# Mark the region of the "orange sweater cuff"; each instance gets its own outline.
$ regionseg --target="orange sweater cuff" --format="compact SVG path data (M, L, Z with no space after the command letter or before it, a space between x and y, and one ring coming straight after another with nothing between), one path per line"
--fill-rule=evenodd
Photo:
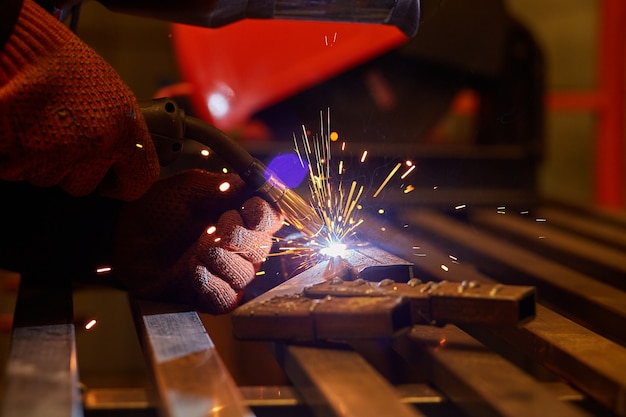
M73 35L71 31L32 0L24 0L21 11L13 31L0 55L0 85L4 84L19 72L26 66L34 64L39 60L57 50L59 46L69 41Z

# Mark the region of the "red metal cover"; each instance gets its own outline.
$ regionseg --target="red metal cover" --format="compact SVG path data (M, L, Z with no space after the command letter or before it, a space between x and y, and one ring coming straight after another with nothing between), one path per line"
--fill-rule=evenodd
M197 116L224 130L228 130L244 122L255 112L385 52L404 42L407 38L395 27L375 24L247 19L217 29L213 29L182 25L173 25L173 38L175 50L183 79L191 84L191 101Z

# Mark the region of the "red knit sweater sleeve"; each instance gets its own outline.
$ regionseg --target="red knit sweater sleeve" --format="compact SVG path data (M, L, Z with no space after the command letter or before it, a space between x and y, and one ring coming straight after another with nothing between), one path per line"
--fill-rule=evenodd
M99 188L105 194L119 199L130 200L141 196L158 177L159 169L158 160L146 126L133 94L112 67L63 25L30 0L25 0L13 31L0 55L0 179L8 181L25 181L38 186L59 186L75 196L88 194Z

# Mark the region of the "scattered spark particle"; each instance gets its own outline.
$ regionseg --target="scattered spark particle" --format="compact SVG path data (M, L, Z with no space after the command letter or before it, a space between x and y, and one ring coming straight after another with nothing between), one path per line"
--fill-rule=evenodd
M497 210L506 210L506 207L504 206L501 206L497 207Z
M262 271L255 272L257 273L254 275L258 276L261 276L266 274L266 271L262 270Z
M404 193L406 194L410 192L414 191L414 189L415 189L413 185L409 185L405 188Z
M216 239L215 237L214 242L217 243L221 241L221 238L219 237L217 238Z
M424 257L427 255L424 253L417 253L413 255L420 257Z
M208 157L210 153L208 149L202 149L200 152L201 156L206 157Z
M449 258L454 261L458 261L458 258L452 255L449 255Z
M230 183L226 182L224 182L220 184L219 187L218 187L221 192L224 192L230 189Z
M101 274L110 272L113 269L109 266L101 266L103 267L99 267L96 269L96 273Z
M404 224L403 227L403 228L407 228L410 226L408 224Z
M364 150L361 157L360 161L362 164L365 160L368 154L368 151L366 150Z
M210 235L216 232L217 229L216 226L211 226L207 228L206 233Z
M338 140L339 136L337 132L334 131L330 133L330 139L332 142L336 142Z
M545 236L538 236L539 239L545 239Z
M345 151L346 143L347 142L343 142L341 147L341 151Z
M446 265L442 264L441 263L440 268L443 270L447 272L448 270L449 272L449 269Z
M462 205L458 205L454 208L457 210L463 209L467 207L466 204L460 204Z
M404 179L417 167L415 165L410 165L410 168L399 178Z
M523 211L521 211L520 214L524 215L529 214L529 211L527 210Z
M433 189L436 190L438 189L438 186L433 186Z
M405 164L410 167L413 166L413 162L409 160L408 160L404 162L406 163Z
M502 214L502 215L506 214L506 211L502 210L497 210L496 214L497 213L498 214Z
M86 322L85 326L84 326L86 330L90 330L91 329L96 325L97 322L94 318L87 323Z
M383 233L384 231L385 233L386 229L385 227L381 227L380 229Z
M381 208L381 209L378 210L379 215L380 214L384 214L385 212L385 210Z
M376 198L382 190L387 184L393 176L398 170L401 166L403 164L399 163L392 170L388 175L383 182L376 191L373 196L373 198Z
M144 148L143 147L143 144L139 143L136 143L136 147L140 149Z
M222 167L222 171L225 175L226 174L230 171L227 170L229 169L225 167L223 169Z
M417 250L422 248L419 246L413 246L412 249Z
M546 219L544 218L536 218L535 221L538 222L546 222Z
M343 172L343 160L341 160L339 164L338 173L340 176Z

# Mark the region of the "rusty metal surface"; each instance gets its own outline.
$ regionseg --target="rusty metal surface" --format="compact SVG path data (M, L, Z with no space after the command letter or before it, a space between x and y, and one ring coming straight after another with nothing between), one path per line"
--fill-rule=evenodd
M349 251L345 259L333 258L305 271L261 296L248 302L234 311L232 317L234 336L241 339L285 340L292 341L312 341L390 338L398 331L414 323L442 324L450 322L516 326L533 318L535 313L535 289L529 286L487 285L472 281L465 281L461 283L443 282L423 282L412 278L412 273L406 273L408 267L412 272L412 264L371 245ZM362 277L386 277L379 281L368 281Z
M369 417L391 416L400 417L419 417L421 413L402 402L399 394L388 381L383 378L376 370L357 353L348 349L336 349L278 344L276 356L304 400L311 408L316 416Z
M407 212L407 219L430 239L439 245L444 246L457 257L477 266L486 275L500 278L508 284L534 285L538 287L539 300L548 303L560 313L565 315L583 326L593 327L596 332L615 341L626 342L626 301L626 293L561 264L500 239L488 233L439 213L424 210Z
M327 297L319 299L296 295L277 297L259 302L252 301L237 309L232 316L233 330L235 337L242 339L262 339L266 340L283 339L293 341L340 340L382 338L390 338L399 330L410 325L410 308L408 302L400 297Z
M494 338L506 341L507 352L521 352L554 372L560 377L600 404L618 415L626 415L626 347L602 337L590 326L586 327L567 318L540 303L537 306L537 313L534 320L518 328L494 329L485 328L479 329L475 326L471 329L474 334L478 329L483 333L487 332ZM385 225L389 236L370 229L368 237L374 239L386 249L415 261L415 276L431 279L456 281L471 280L488 284L494 284L502 275L487 275L477 270L476 266L451 254L459 254L455 249L444 245L437 245L428 237L417 233L408 234L390 225ZM471 240L465 243L470 245L475 243Z
M581 215L571 211L548 206L541 206L536 211L538 217L549 219L550 223L564 230L571 231L592 241L602 243L624 251L626 250L626 218L620 222L616 219L609 223L590 215Z
M453 401L470 416L525 416L589 416L585 412L559 400L541 384L500 356L490 351L471 337L453 325L448 325L442 328L430 326L416 325L408 336L397 340L397 350L409 360L419 361L437 388Z
M479 225L486 230L509 241L517 244L594 278L626 291L626 264L623 251L605 244L591 241L572 232L560 230L552 224L553 218L559 218L553 214L551 218L514 214L516 213L499 214L494 210L473 210L470 215L470 221Z
M533 287L496 284L485 285L475 281L464 280L458 283L443 281L435 281L422 282L414 278L406 282L396 282L389 279L377 282L370 282L360 279L349 281L334 278L319 284L304 288L304 294L310 297L365 297L402 297L408 299L411 305L411 320L412 324L427 323L470 323L494 326L504 325L515 326L535 318L535 291Z

